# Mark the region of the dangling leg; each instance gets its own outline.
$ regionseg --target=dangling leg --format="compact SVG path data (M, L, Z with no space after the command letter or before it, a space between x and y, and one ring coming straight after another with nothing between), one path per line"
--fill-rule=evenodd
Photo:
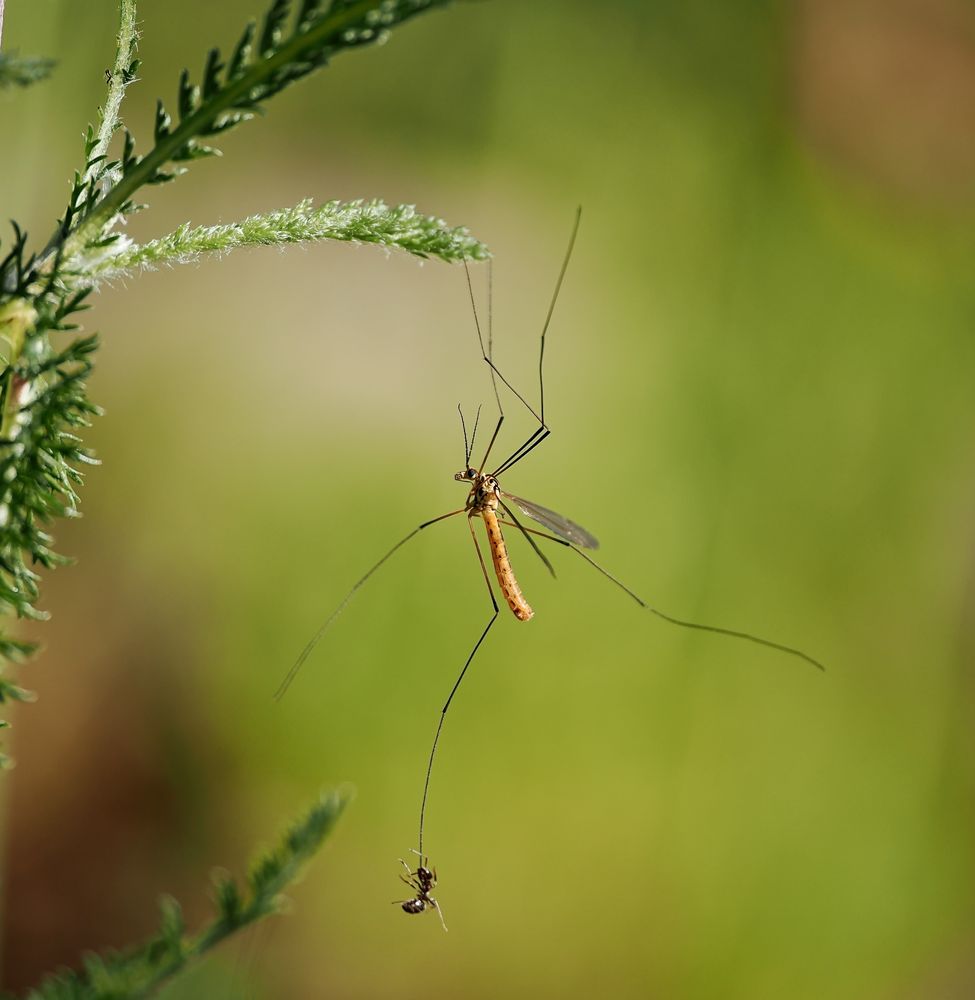
M306 645L294 664L285 676L274 695L275 701L279 701L284 695L312 651L325 634L333 622L349 603L355 594L378 569L402 546L425 528L451 517L464 512L466 507L437 517L421 524L398 542L358 580L336 608Z
M488 364L491 370L492 385L500 413L503 417L503 409L498 391L496 378L499 378L526 407L540 423L542 419L520 393L516 390L495 365L492 358L493 348L491 327L490 310L489 305L489 324L488 345L486 349L475 302L469 269L465 260L464 266L477 335L483 360Z
M497 438L500 430L505 418L502 412L491 437L483 459L478 470L478 475L481 474Z
M444 931L447 932L448 930L444 917L441 905L438 901L431 898L431 901L438 914Z
M425 813L433 764L440 736L447 712L454 697L473 659L499 614L499 607L495 598L481 550L474 531L473 520L469 515L468 523L493 608L493 614L471 651L442 709L428 761L421 803L418 844L418 854L423 858L423 840Z
M532 537L530 530L525 528L518 519L510 508L504 501L500 501L500 505L507 515L522 534L533 550L549 571L552 577L556 577L555 571L552 564L539 547Z
M803 660L814 666L821 671L825 671L824 664L799 649L789 646L745 632L721 627L687 621L669 615L652 606L600 565L587 554L569 542L556 536L534 529L521 527L523 532L534 534L555 542L574 551L604 576L627 594L642 607L663 620L680 627L734 637L780 651ZM503 520L499 522L514 527L520 526Z

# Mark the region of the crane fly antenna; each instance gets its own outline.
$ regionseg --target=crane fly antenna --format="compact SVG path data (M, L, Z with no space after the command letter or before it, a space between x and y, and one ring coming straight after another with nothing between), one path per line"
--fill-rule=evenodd
M283 679L274 695L274 701L280 701L294 680L304 663L335 620L345 609L357 592L378 569L400 548L427 527L466 511L465 507L436 517L423 523L414 529L391 548L358 580L305 646L295 662Z
M520 527L523 532L538 535L572 550L633 599L639 606L665 621L679 627L727 636L744 640L782 652L800 659L825 672L825 667L821 662L799 649L743 631L689 621L669 615L652 606L582 550L566 540L542 531L521 526L513 522L499 521L514 527Z
M470 453L473 452L479 420L479 418L482 407L479 404L476 414L471 437L470 449ZM467 462L469 466L470 455L469 453Z
M464 439L465 461L465 466L469 465L470 457L470 446L469 448L464 416L461 405L459 402L457 408L462 424L462 431Z
M465 420L460 403L458 405L458 410L461 419L464 438L465 450L465 468L469 467L471 455L473 451L479 422L479 418L482 407L479 403L476 413L469 444L468 443Z

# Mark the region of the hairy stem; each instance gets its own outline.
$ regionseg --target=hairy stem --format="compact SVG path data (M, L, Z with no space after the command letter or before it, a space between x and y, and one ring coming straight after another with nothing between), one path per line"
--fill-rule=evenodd
M89 168L89 175L97 171L102 158L107 155L107 151L114 133L119 124L119 110L126 88L130 82L129 71L137 39L136 20L136 0L120 0L119 27L116 56L109 83L109 92L101 113L101 120L96 143L92 155L95 161ZM0 0L0 11L2 11L2 0Z

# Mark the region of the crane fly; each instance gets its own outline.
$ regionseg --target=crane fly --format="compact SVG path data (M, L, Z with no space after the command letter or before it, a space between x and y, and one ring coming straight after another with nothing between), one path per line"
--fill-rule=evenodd
M585 529L555 511L502 490L499 479L549 437L551 431L546 421L543 370L546 337L575 243L582 211L578 211L542 329L539 354L539 405L537 411L505 377L494 363L490 300L491 296L490 268L487 338L482 334L469 271L464 264L481 359L488 365L499 416L480 464L474 468L472 458L480 412L476 416L469 443L462 409L458 405L464 438L465 466L453 476L470 487L464 506L421 523L398 542L357 581L305 647L279 687L274 698L281 698L319 641L362 586L398 550L425 529L465 513L493 613L470 652L442 708L427 762L419 815L418 856L423 859L424 824L433 765L447 712L474 658L501 612L475 528L475 520L483 520L494 576L507 605L518 621L529 621L535 613L522 592L512 568L502 527L517 530L554 577L554 566L536 542L536 537L573 551L648 612L675 626L742 639L802 659L820 670L825 669L820 662L799 649L747 632L676 618L651 605L591 557L587 551L599 548L596 538ZM498 381L518 399L537 422L537 427L522 444L492 469L488 462L505 420ZM428 894L433 885L423 864L406 880L418 894L401 905L408 912L420 912L433 903ZM525 526L515 513L515 509L544 529Z

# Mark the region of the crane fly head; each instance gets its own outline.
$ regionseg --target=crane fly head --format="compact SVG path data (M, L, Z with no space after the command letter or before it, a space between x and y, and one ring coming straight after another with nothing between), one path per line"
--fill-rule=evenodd
M478 477L477 471L472 468L468 467L466 469L455 473L454 478L456 481L473 483Z

